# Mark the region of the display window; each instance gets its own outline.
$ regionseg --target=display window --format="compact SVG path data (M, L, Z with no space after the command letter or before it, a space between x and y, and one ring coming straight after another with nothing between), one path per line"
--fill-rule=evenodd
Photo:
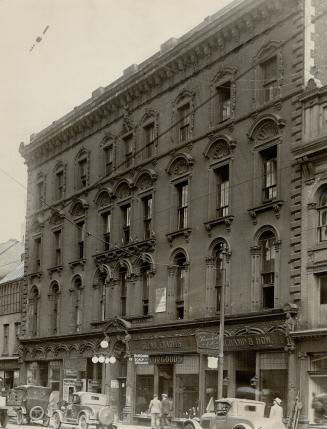
M154 388L154 375L136 375L136 386L135 409L135 414L147 414L150 402L153 398Z

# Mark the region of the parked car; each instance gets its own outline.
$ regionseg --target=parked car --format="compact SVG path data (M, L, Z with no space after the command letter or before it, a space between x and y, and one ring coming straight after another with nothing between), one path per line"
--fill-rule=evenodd
M51 392L51 388L31 385L23 385L11 389L7 398L7 405L14 409L17 417L17 424L21 425L21 424L39 421L42 421L44 426L48 426L49 422L48 409L49 397Z
M52 416L52 424L55 429L59 429L63 425L67 424L72 425L78 425L79 429L88 429L90 426L98 428L103 427L109 429L117 429L117 426L113 423L114 419L114 414L111 408L108 404L108 401L106 395L89 392L75 392L72 397L72 403L64 403L56 410L54 412Z
M200 421L196 419L191 419L184 422L184 428L187 429L257 429L286 429L283 423L264 417L265 406L266 406L265 402L246 399L234 398L223 398L219 400L213 401L214 405L214 409L207 412L201 416Z

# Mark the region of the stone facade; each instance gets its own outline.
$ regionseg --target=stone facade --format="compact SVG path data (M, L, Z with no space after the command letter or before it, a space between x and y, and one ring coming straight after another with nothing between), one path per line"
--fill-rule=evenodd
M256 0L234 3L221 14L213 15L183 37L165 42L159 52L143 63L126 69L122 78L94 92L89 100L36 135L19 149L28 166L27 217L22 356L25 362L25 380L53 386L64 397L76 388L96 388L106 392L122 417L129 420L145 411L152 392L167 393L173 398L175 416L201 412L216 388L216 372L208 366L208 356L218 354L215 340L202 350L198 333L204 331L204 339L214 337L219 329L220 292L225 289L225 314L226 356L224 368L225 394L259 397L276 395L291 403L295 396L294 346L289 333L301 299L301 197L300 166L292 166L292 143L300 141L302 134L302 105L299 99L306 77L308 50L311 34L305 24L307 2L293 0L288 2ZM109 343L103 358L116 357L116 364L99 365L91 360L102 353L100 343L105 335ZM274 386L269 374L275 374L275 381L283 380L283 386ZM144 365L135 364L140 355L148 356Z

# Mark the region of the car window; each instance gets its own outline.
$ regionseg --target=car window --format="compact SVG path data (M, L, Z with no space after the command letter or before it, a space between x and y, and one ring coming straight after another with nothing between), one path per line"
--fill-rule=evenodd
M227 414L228 412L231 407L231 405L229 403L225 402L217 402L216 405L216 414L220 416L228 415Z
M255 412L256 410L256 406L252 405L245 405L245 411Z

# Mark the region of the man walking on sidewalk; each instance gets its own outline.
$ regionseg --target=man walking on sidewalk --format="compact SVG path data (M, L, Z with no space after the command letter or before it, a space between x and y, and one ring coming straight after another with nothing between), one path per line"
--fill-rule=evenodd
M161 429L163 429L168 426L170 426L169 420L170 408L170 402L169 402L167 394L162 394L161 407Z
M153 398L150 402L149 406L149 410L151 417L151 428L154 429L159 429L160 425L161 405L161 403L159 399L157 394L153 394Z

